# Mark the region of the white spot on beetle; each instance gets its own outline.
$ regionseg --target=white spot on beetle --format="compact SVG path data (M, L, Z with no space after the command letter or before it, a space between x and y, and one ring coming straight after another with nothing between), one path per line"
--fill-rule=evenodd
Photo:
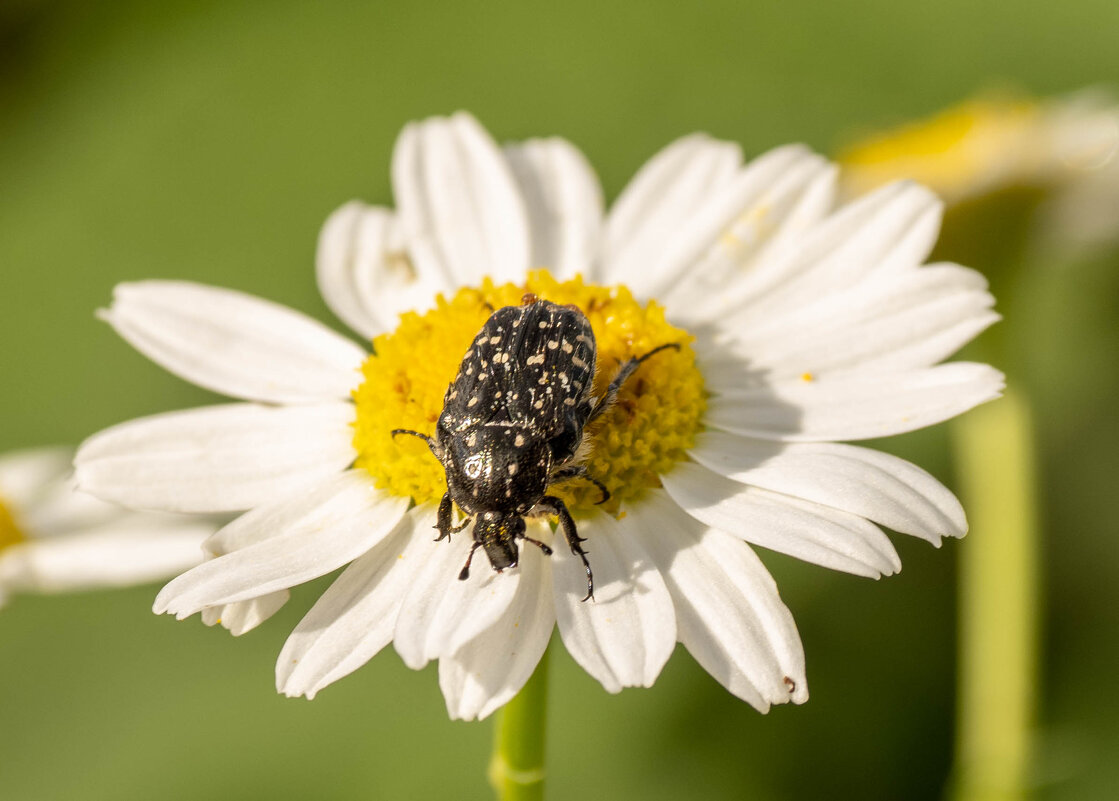
M541 353L534 356L531 356L526 359L526 364L530 365L534 365L543 364L545 360L545 355Z
M524 436L518 433L515 438L514 445L519 448L523 446L525 442Z

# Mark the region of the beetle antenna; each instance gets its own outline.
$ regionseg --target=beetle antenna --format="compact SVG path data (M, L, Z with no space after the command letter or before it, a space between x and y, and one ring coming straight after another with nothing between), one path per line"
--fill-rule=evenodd
M405 429L395 429L391 431L391 436L395 437L399 434L407 434L422 439L431 447L433 441L431 437L422 433L413 430Z

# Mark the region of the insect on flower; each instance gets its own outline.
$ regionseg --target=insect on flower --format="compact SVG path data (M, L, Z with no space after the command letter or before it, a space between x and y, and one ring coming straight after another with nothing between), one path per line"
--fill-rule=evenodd
M620 387L646 359L667 348L680 348L676 343L666 344L624 362L602 397L593 396L597 346L590 323L579 307L559 305L526 293L520 306L507 306L494 311L464 355L458 373L448 387L434 437L406 429L395 429L392 435L409 434L424 439L446 472L447 490L440 502L436 526L441 540L473 523L473 545L458 579L466 580L475 551L482 546L496 572L518 565L518 539L529 541L551 556L551 547L526 535L525 516L555 515L571 551L581 559L586 570L588 592L583 601L593 598L593 573L573 518L561 498L546 493L551 485L578 477L594 483L603 492L599 504L609 499L607 487L586 473L584 428L611 406ZM468 517L458 525L452 525L452 501Z

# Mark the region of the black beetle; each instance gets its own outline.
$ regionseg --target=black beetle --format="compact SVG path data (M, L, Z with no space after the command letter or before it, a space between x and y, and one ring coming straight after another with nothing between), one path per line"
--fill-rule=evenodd
M434 437L406 429L396 429L391 434L409 434L424 439L445 470L448 489L441 499L437 518L438 542L474 522L472 549L458 577L466 580L475 550L482 546L497 573L519 562L518 539L524 539L551 556L551 547L525 535L524 516L555 515L572 552L580 557L586 570L588 591L584 601L593 597L593 574L575 524L563 500L546 492L556 482L581 477L597 485L605 502L610 494L602 483L586 474L583 429L611 405L620 387L642 362L663 349L680 347L669 343L623 363L602 398L594 398L593 387L596 365L596 342L588 319L576 306L560 305L526 294L519 306L506 306L493 312L464 355L458 373L448 387ZM452 525L452 501L468 517L457 526Z

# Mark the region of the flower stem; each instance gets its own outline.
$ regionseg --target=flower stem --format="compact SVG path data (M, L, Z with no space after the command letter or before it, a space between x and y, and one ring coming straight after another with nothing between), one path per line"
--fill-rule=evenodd
M1010 387L1002 400L977 408L954 424L952 429L957 468L972 533L960 552L960 581L959 686L953 798L957 801L1006 801L1028 797L1027 769L1031 755L1031 728L1034 723L1039 632L1038 547L1039 535L1032 419L1027 399Z
M545 774L545 731L546 727L549 648L543 655L533 674L522 689L498 714L495 732L494 752L490 762L488 775L497 797L502 801L538 801L543 798Z

